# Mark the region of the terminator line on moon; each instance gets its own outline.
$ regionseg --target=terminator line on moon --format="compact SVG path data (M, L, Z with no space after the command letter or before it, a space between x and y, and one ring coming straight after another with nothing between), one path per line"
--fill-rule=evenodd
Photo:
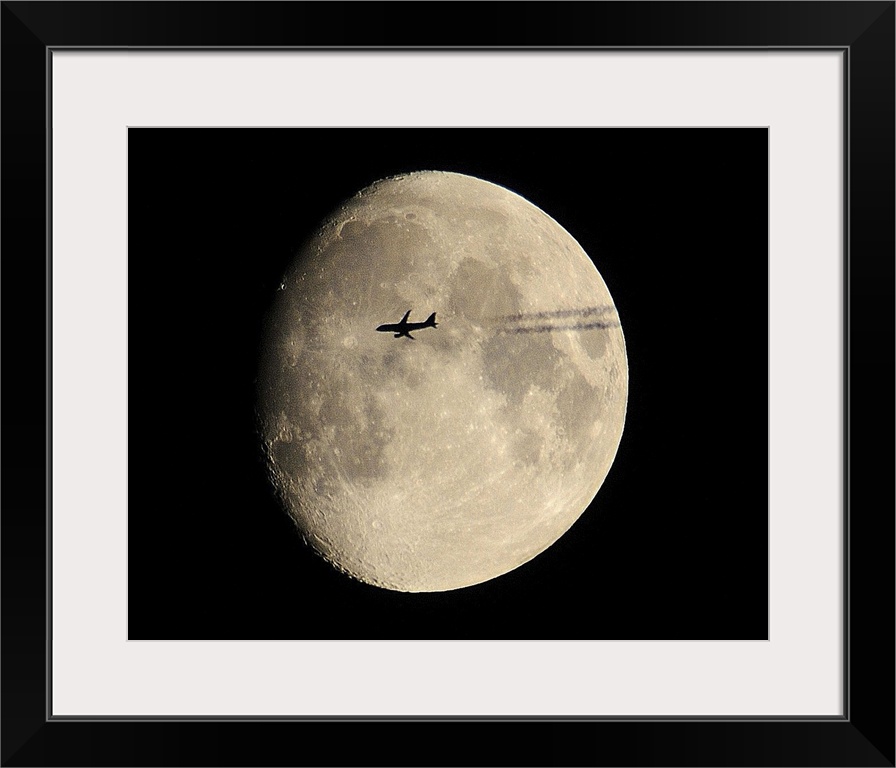
M549 215L504 187L461 174L429 171L384 179L361 191L331 214L305 245L286 274L268 315L258 380L259 424L271 480L305 540L339 570L364 582L393 590L419 592L450 590L480 583L511 571L545 550L570 528L595 497L615 458L625 419L628 377L623 335L609 290L581 246ZM418 334L414 343L375 330L411 307L439 314L438 329Z

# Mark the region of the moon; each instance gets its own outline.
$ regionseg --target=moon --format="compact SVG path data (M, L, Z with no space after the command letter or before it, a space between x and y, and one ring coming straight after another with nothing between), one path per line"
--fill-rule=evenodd
M624 338L610 291L582 247L550 216L514 192L490 182L457 173L426 171L383 179L364 189L335 210L310 237L284 276L268 314L260 358L257 407L261 441L272 483L305 540L339 571L371 585L406 592L446 591L481 583L511 571L543 552L569 529L596 496L617 453L625 418L629 380ZM411 322L421 322L436 311L438 327L412 331L413 340L375 331L380 324L399 322L408 309Z

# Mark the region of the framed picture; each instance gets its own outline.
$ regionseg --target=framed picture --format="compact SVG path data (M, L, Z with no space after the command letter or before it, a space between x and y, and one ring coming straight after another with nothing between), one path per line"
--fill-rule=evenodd
M894 46L893 3L590 3L506 4L12 3L3 4L6 353L6 435L3 763L11 765L382 763L894 765L892 452L870 436L892 417ZM599 488L564 504L562 525L520 523L584 464ZM535 243L563 237L608 293L599 297L558 281L567 263ZM624 428L602 438L599 472L592 425L613 397L625 403ZM505 213L515 206L558 230L507 234ZM360 729L402 726L401 739L345 738ZM328 247L348 266L336 267L310 291ZM392 195L387 213L367 216L376 195ZM470 191L436 201L431 183ZM506 495L506 523L484 520ZM473 754L464 737L471 726L485 732ZM327 524L302 516L306 506L327 510ZM407 550L376 549L394 531ZM428 274L434 253L451 268ZM47 286L38 302L20 286Z

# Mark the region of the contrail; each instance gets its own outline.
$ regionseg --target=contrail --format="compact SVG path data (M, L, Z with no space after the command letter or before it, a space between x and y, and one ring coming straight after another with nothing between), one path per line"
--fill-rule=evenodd
M522 326L514 328L501 329L501 333L536 333L556 331L600 329L619 327L620 323L617 321L592 321L594 322L569 324L547 324L528 326Z
M586 317L605 314L612 311L615 308L611 305L603 305L593 307L577 309L535 312L531 313L520 313L498 317L497 320L505 322L524 322L532 320L545 319L559 319L573 317Z
M512 333L539 333L555 331L583 330L612 328L620 325L618 320L609 318L587 321L586 318L597 317L611 313L614 309L613 305L601 305L587 308L523 313L512 315L506 315L498 319L506 326L499 329L499 333L505 334ZM564 320L568 322L558 322Z

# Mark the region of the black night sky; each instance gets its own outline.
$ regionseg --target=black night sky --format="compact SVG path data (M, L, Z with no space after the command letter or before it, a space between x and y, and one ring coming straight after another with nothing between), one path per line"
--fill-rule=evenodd
M759 129L133 129L129 133L129 510L129 635L130 639L757 639L767 637L767 405L767 132ZM467 173L507 187L539 206L571 233L595 261L617 304L628 350L630 386L627 422L615 463L594 504L555 545L519 569L484 584L444 593L404 594L357 583L338 573L303 544L268 484L255 431L253 397L262 319L285 268L316 224L342 200L378 178L426 168Z

